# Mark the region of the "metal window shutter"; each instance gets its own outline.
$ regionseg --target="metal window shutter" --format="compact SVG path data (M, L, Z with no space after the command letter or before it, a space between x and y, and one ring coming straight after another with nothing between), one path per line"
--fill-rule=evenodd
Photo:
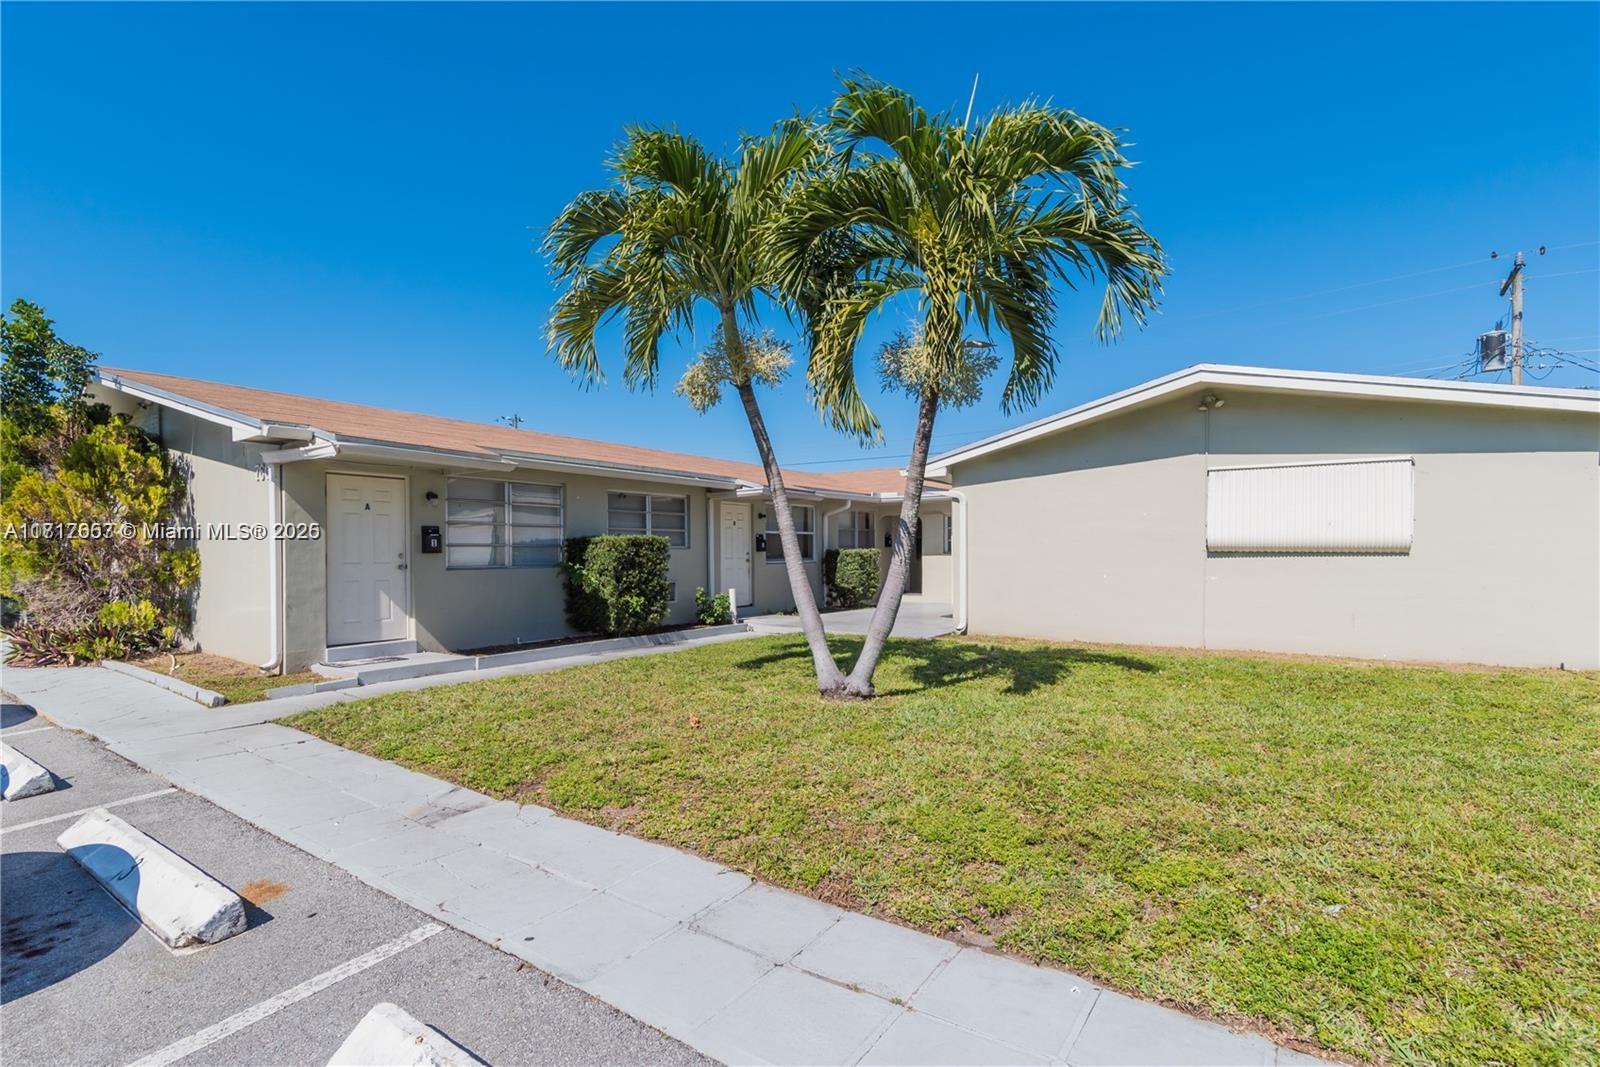
M1219 468L1208 471L1207 500L1207 549L1218 552L1368 552L1401 553L1410 551L1414 526L1414 460L1410 457Z

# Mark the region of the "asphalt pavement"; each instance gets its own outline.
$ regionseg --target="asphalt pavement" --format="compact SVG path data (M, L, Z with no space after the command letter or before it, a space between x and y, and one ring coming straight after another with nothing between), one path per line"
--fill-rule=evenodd
M8 698L0 738L52 771L59 781L55 792L5 803L0 815L0 1026L7 1065L167 1063L204 1064L323 1064L370 1008L389 1000L491 1064L705 1063L703 1057L659 1032L519 960L447 926L120 758L89 738L50 725ZM103 805L242 895L249 904L249 929L232 939L196 950L172 952L129 914L54 843L81 810Z

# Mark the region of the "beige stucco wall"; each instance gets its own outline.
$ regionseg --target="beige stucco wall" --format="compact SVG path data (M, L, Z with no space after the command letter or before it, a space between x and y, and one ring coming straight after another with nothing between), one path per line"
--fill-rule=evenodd
M1308 398L1233 390L1221 410L1201 414L1193 396L1045 438L956 466L953 480L969 499L969 628L972 632L1089 640L1426 660L1600 667L1600 428L1592 417L1446 405ZM1206 471L1212 466L1377 455L1414 455L1416 496L1414 544L1408 555L1210 555L1205 548Z
M945 522L952 509L951 504L946 501L924 500L921 509L924 533L923 544L921 596L926 599L953 603L954 555L944 551L943 540Z
M223 524L233 528L268 522L268 491L259 458L261 445L234 443L229 429L164 407L140 404L125 394L98 387L92 392L115 411L127 414L186 463L190 482L187 521L203 528ZM268 542L204 535L195 541L201 560L201 576L193 597L193 640L202 650L254 664L264 661L271 652L268 625Z
M563 486L566 536L602 533L606 531L608 491L683 495L689 498L690 544L672 551L670 576L678 588L666 622L672 624L695 621L694 589L707 585L707 563L719 559L713 505L731 494L694 487L556 472L520 471L509 473L353 462L337 460L292 462L283 466L284 522L326 524L326 480L329 473L402 477L408 482L409 605L414 637L424 650L448 650L533 641L572 634L565 621L561 576L558 568L449 569L444 554L420 553L421 526L444 525L448 478L457 476L515 480ZM326 539L284 543L285 669L292 671L320 660L326 648ZM794 601L784 568L753 552L754 602L743 615L793 609ZM747 498L755 531L763 530L766 501ZM817 560L805 565L816 595L821 596L820 542ZM840 506L841 500L812 501L820 516ZM437 503L426 501L429 490L440 495Z
M694 587L705 584L705 491L699 488L552 472L519 470L514 473L366 464L335 460L292 463L283 468L287 519L326 522L326 478L330 472L402 477L407 481L410 607L415 639L424 650L453 650L540 640L572 634L565 621L561 574L557 567L453 569L446 566L446 553L421 553L421 526L446 526L447 482L452 475L563 486L565 536L606 533L609 491L679 495L689 497L690 546L671 550L669 576L678 586L666 621L670 624L694 621ZM318 541L286 544L287 622L290 668L319 660L326 645L326 542ZM425 499L429 490L439 495L435 503Z
M920 595L927 599L950 603L954 595L954 555L942 552L942 533L945 517L951 513L952 505L949 500L924 500L921 509L924 527L923 577ZM900 513L900 504L869 504L856 502L850 512L866 512L873 516L873 546L879 549L880 584L887 574L892 552L884 546L884 535L893 529ZM836 548L839 544L839 529L848 526L850 513L845 513L828 520L828 548ZM842 501L828 502L823 511L831 511L841 506Z

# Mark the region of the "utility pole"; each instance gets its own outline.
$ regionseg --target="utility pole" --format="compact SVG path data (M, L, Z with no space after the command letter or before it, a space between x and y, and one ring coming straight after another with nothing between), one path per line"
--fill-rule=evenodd
M1511 339L1512 350L1511 365L1511 382L1515 385L1522 384L1523 338L1523 296L1524 254L1519 250L1515 255L1513 268L1500 289L1500 296L1505 297L1508 288L1511 292L1512 310Z
M1512 348L1511 363L1511 382L1515 385L1521 385L1524 353L1523 295L1524 291L1525 253L1519 250L1515 255L1512 269L1500 288L1499 295L1503 298L1510 291L1512 308L1511 343ZM1543 256L1547 250L1546 246L1540 245L1537 250L1538 255ZM1499 252L1491 252L1491 258L1499 258Z
M496 421L504 423L515 429L519 428L524 420L519 414L513 414L508 416L501 416L497 417Z

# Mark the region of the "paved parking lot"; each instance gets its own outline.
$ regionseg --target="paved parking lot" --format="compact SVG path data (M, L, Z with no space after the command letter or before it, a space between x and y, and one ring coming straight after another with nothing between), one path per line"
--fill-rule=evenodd
M0 922L4 962L0 972L0 1022L8 1064L210 1063L215 1064L323 1064L372 1005L390 1000L490 1063L705 1063L689 1048L507 954L447 927L216 807L128 763L88 738L50 726L8 699L1 738L55 773L60 783L54 793L4 803L0 840ZM197 951L174 953L142 927L55 845L56 838L82 810L102 805L176 851L251 901L249 929L237 937Z

